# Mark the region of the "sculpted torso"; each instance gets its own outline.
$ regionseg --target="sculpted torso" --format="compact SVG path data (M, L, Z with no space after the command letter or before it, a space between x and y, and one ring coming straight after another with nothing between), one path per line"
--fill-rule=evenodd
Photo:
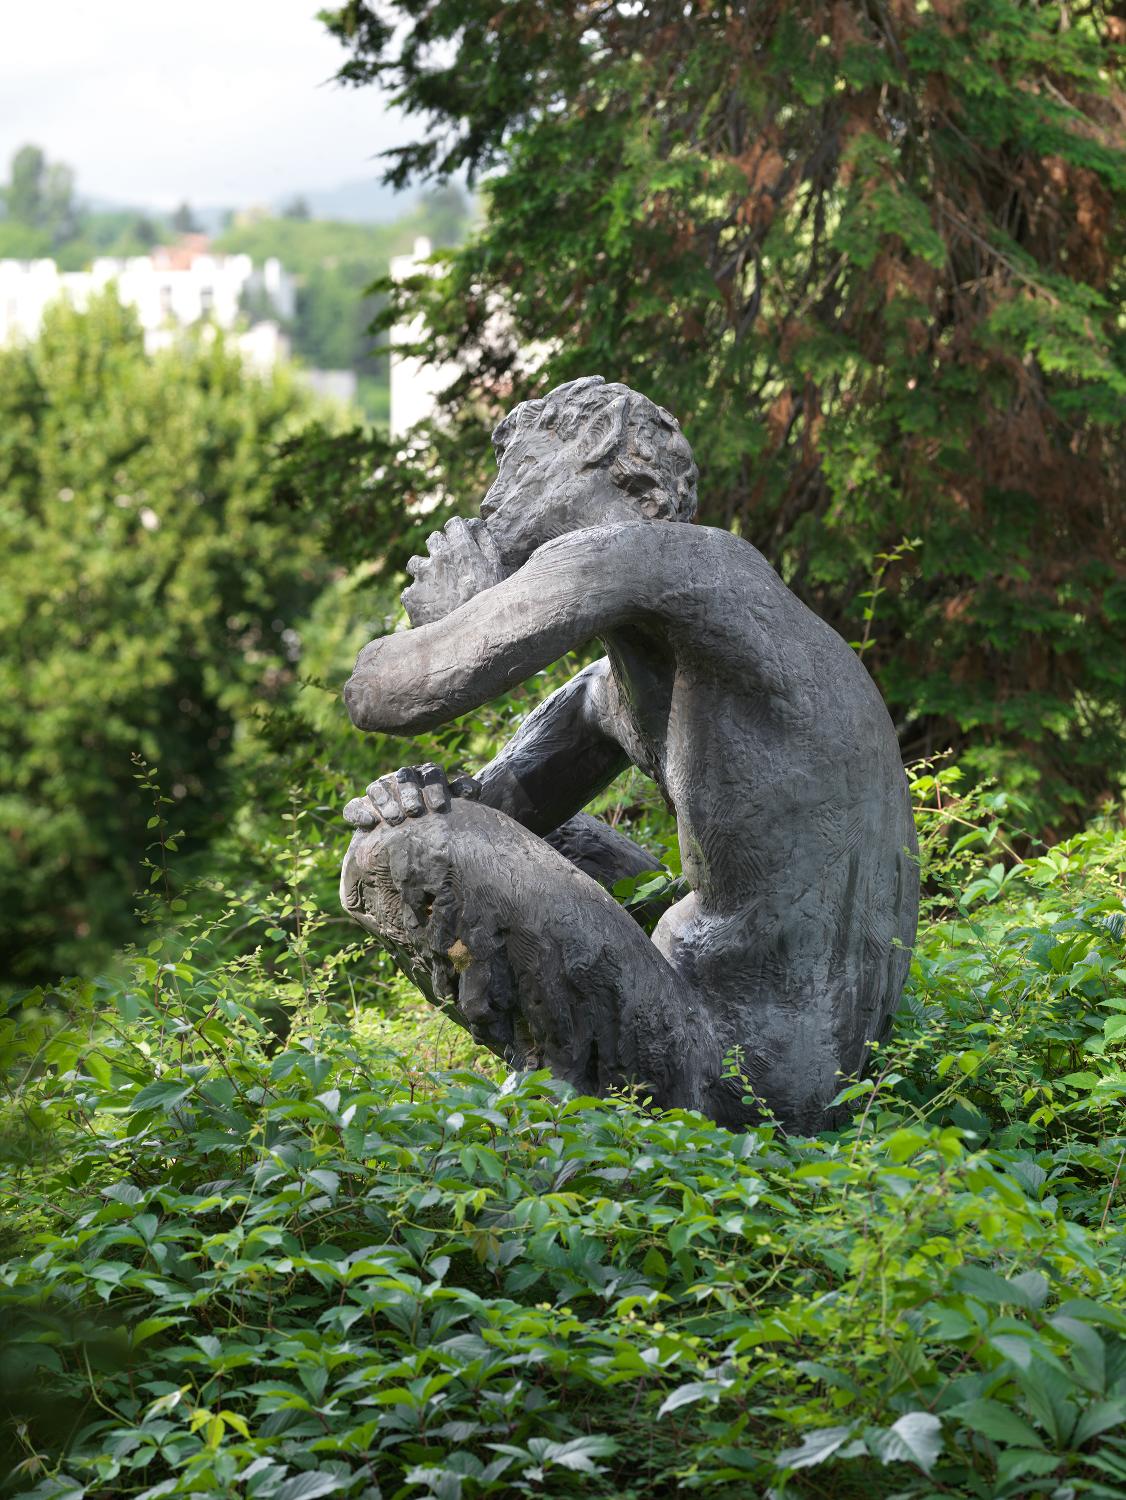
M344 870L344 903L460 1021L516 1064L546 1064L586 1089L636 1080L661 1103L691 1105L734 1125L757 1117L746 1083L723 1079L723 1059L735 1052L752 1091L790 1127L817 1129L844 1073L857 1069L899 998L915 931L918 880L907 791L894 733L879 695L855 653L791 594L757 551L729 533L683 524L694 498L695 467L672 420L626 388L580 381L511 416L497 433L501 469L476 521L454 523L435 537L404 598L415 627L366 646L345 695L358 727L407 734L457 717L594 638L607 652L534 712L497 759L478 773L478 801L450 795L435 769L383 778L348 809L358 832ZM657 782L676 816L688 895L662 916L651 941L595 883L646 866L645 855L591 818L569 821L630 762Z

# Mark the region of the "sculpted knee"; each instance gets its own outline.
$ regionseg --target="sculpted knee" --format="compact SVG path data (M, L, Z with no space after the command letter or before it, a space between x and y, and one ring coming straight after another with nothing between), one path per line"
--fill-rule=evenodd
M340 890L342 904L347 914L375 935L399 943L423 944L434 904L449 879L451 864L449 826L443 817L419 817L394 827L384 825L354 834L343 863Z
M395 943L421 944L438 892L448 885L451 868L451 811L473 804L480 792L475 781L461 772L448 777L440 767L430 764L402 768L371 783L365 795L351 800L344 810L344 817L356 830L342 866L341 899L345 911L374 935Z

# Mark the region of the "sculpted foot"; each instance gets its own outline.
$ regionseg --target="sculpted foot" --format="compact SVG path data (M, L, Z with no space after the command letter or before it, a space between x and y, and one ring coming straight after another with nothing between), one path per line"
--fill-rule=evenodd
M702 1108L721 1067L705 1012L634 921L597 883L500 811L454 796L442 808L437 790L430 805L397 817L403 786L419 784L399 773L389 806L394 822L377 811L371 795L348 806L356 831L344 863L341 890L344 909L388 948L436 1004L514 1068L545 1067L587 1093L633 1084L660 1104ZM373 785L386 792L385 777Z

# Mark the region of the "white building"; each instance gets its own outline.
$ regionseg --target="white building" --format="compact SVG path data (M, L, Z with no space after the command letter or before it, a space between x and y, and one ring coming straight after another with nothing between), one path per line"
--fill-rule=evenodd
M435 415L438 396L457 379L460 369L456 363L431 364L402 352L403 348L421 340L425 331L422 319L392 325L390 343L390 437L401 438L415 425ZM495 292L488 295L484 336L491 345L510 344L513 373L522 379L538 370L551 352L551 346L543 341L521 346L517 342L512 319L501 297ZM441 267L425 264L432 253L430 240L420 236L415 242L412 254L391 258L390 269L391 278L401 283L411 276L440 273ZM510 394L509 390L495 392L499 396Z
M146 348L150 353L175 341L176 331L205 320L224 330L234 330L250 316L251 326L235 335L250 362L265 368L288 354L288 343L276 322L293 319L296 303L295 281L273 257L257 268L248 255L211 255L204 236L187 236L180 245L157 249L152 255L122 259L103 257L94 260L89 271L61 273L53 260L0 260L0 344L37 337L46 308L61 297L81 310L94 294L115 283L121 302L134 308L144 332Z
M300 380L315 396L339 404L349 406L356 402L358 390L358 379L355 371L349 369L327 370L310 368L299 370L298 375Z
M401 438L413 427L433 414L437 396L457 375L457 367L449 365L433 365L401 352L402 348L421 339L424 331L422 320L417 319L408 324L396 323L391 328L389 358L390 404L389 426L391 439ZM425 264L432 252L431 242L426 236L415 239L413 253L391 258L390 277L398 283L421 273L435 272Z

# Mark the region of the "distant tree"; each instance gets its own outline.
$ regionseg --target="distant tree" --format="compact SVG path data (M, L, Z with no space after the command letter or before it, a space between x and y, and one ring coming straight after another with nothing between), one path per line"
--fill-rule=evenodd
M75 177L72 168L60 163L53 163L48 166L43 178L42 201L42 224L49 234L54 244L63 244L76 237L79 232L80 216L75 197Z
M423 194L420 204L421 216L427 234L435 248L448 248L459 244L465 237L469 222L470 210L468 198L463 190L456 182L448 181L441 184Z
M275 506L267 482L270 455L305 404L286 376L250 376L221 339L147 358L136 319L107 293L80 314L61 305L50 311L37 343L0 352L0 627L5 642L0 674L0 970L8 979L45 977L60 968L85 969L125 934L151 807L135 786L130 755L138 750L157 766L177 824L196 834L222 818L225 777L236 715L271 696L290 668L281 630L299 619L323 579L309 520Z
M171 217L171 225L174 231L179 234L186 234L199 232L199 226L188 202L184 201L177 208Z
M490 469L485 438L492 416L517 398L592 371L637 385L681 417L701 464L702 520L737 529L766 553L801 597L850 639L868 638L867 660L891 705L908 756L955 747L1067 820L1120 787L1126 753L1126 358L1121 312L1126 296L1125 28L1118 5L1055 6L1002 0L797 0L790 5L650 0L593 7L469 0L346 2L326 17L349 54L340 79L384 88L423 128L391 157L390 182L486 173L487 216L442 277L420 277L395 290L386 318L424 316L420 354L459 365L434 432L435 489L476 496ZM870 593L879 558L906 536L922 544L883 572L878 600ZM530 376L516 363L516 349L540 351ZM507 306L509 337L485 309Z
M45 153L38 146L28 145L19 149L11 159L9 183L3 194L8 220L29 229L45 233L51 246L65 244L78 234L79 214L74 194L74 174L71 168L60 163L48 163Z
M11 158L8 187L5 192L5 200L8 216L17 222L38 229L43 225L44 183L47 166L45 154L40 147L28 144L22 147Z
M307 200L303 195L295 195L281 208L281 216L286 219L300 221L309 221L312 217L311 209Z
M159 229L151 217L145 214L139 214L134 219L131 228L132 234L137 243L146 248L151 248L160 242L161 236Z
M50 238L45 231L9 218L0 216L0 259L10 258L28 260L51 256L53 249Z
M299 279L296 314L289 330L296 356L314 368L353 369L360 375L385 380L387 366L383 340L372 333L370 325L384 303L382 296L369 294L373 282L386 272L389 257L409 248L415 235L427 232L420 211L395 225L373 225L287 218L260 219L231 228L215 241L216 251L246 254L259 261L274 254ZM274 317L277 313L261 299L248 299L243 309L250 315Z

